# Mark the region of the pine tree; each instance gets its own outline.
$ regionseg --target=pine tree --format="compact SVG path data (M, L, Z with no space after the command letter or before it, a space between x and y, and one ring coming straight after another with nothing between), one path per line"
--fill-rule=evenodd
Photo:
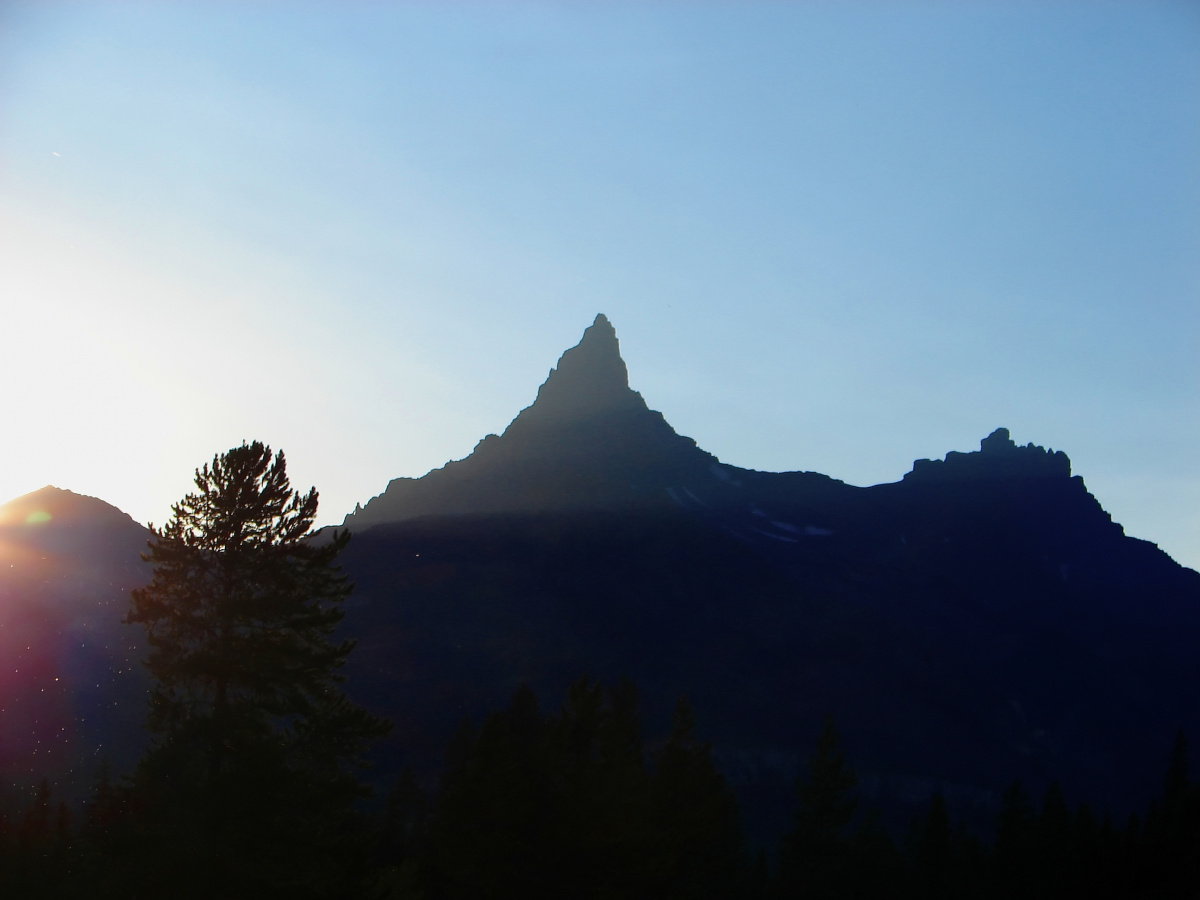
M748 870L740 815L734 795L712 760L712 746L697 739L695 716L686 697L678 699L670 737L656 755L656 764L650 787L650 823L655 833L654 896L666 898L726 898L745 890Z
M1151 865L1157 871L1162 897L1194 897L1200 895L1200 791L1190 780L1188 742L1182 729L1177 732L1172 751L1153 828L1149 815L1147 833Z
M846 894L847 831L857 809L857 798L854 793L858 783L856 774L848 767L832 715L827 715L816 752L809 761L807 780L802 776L797 779L797 805L794 830L785 836L781 844L778 883L779 895L783 897L800 896L812 898L838 897Z
M1163 808L1168 815L1174 812L1183 801L1191 784L1189 774L1189 756L1187 739L1184 731L1180 729L1176 734L1164 782L1163 795Z
M949 815L944 795L938 790L931 798L929 810L921 830L916 850L915 873L921 895L930 898L945 897L949 892L950 874L952 851L952 836Z
M1036 834L1036 814L1029 796L1021 782L1017 779L1003 793L997 823L993 862L995 869L995 883L1011 896L1028 895L1033 892L1034 878L1034 854Z
M377 855L380 871L377 883L379 898L407 897L419 893L419 864L426 845L429 810L429 799L411 766L406 766L388 794L378 842Z
M735 798L712 762L710 746L696 740L694 718L685 700L680 702L672 735L657 755L654 775L646 773L636 689L627 680L610 690L584 677L572 685L561 711L544 717L531 690L523 685L506 711L490 714L477 734L465 723L451 745L427 840L421 882L429 898L516 898L539 897L604 898L727 898L743 894L746 878L743 836Z
M437 898L512 898L557 896L564 840L561 813L553 783L546 722L533 691L522 684L507 710L489 715L476 735L466 721L453 741L429 833L429 850L424 878L428 895Z
M1035 882L1044 893L1050 896L1066 898L1074 894L1077 870L1077 847L1072 829L1072 817L1060 785L1054 781L1047 790L1034 828L1033 866Z
M646 881L651 833L647 820L648 779L640 730L637 689L626 679L610 690L584 676L570 686L563 708L548 721L554 784L558 796L564 840L564 867L572 874L565 884L575 896L627 896Z
M294 886L294 896L347 896L362 857L362 841L353 837L354 801L364 794L354 763L370 741L386 734L389 725L352 703L343 692L341 670L354 644L333 638L351 587L334 562L350 538L346 531L324 541L312 539L318 499L315 489L303 495L291 489L284 455L256 442L233 448L196 472L196 489L172 508L173 516L150 544L153 582L134 593L127 622L145 625L150 649L146 664L154 680L148 724L156 739L134 778L133 803L156 838L160 876L172 880L171 893L219 891L226 896L262 896ZM155 866L140 868L152 880Z

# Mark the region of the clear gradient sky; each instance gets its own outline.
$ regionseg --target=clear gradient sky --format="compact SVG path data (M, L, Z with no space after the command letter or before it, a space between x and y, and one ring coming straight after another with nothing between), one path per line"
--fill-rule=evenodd
M998 425L1018 440L1062 449L1113 518L1192 567L1200 567L1200 4L1193 2L882 2L208 3L0 3L0 501L49 483L105 499L142 521L164 522L198 465L247 438L286 450L294 482L321 490L323 523L336 522L399 475L420 476L504 428L599 310L615 323L634 387L679 430L730 464L767 470L812 469L860 485L900 479L914 459L970 449Z

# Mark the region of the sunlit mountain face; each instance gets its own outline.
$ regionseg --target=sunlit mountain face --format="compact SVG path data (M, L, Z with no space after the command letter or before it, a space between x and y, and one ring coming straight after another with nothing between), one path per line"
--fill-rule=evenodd
M48 486L0 506L0 714L0 773L10 781L46 777L67 782L86 780L103 758L116 766L134 759L143 742L140 724L144 716L145 679L140 664L144 635L120 623L128 604L128 591L144 582L149 574L139 557L151 533L105 502Z

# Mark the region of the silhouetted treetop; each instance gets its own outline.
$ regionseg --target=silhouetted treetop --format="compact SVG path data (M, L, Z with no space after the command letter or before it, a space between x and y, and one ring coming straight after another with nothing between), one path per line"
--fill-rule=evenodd
M134 804L145 810L146 841L157 848L156 865L194 873L187 886L199 893L258 896L292 885L298 896L348 896L353 893L352 859L362 859L365 842L354 839L353 802L366 791L357 779L357 758L371 741L386 734L390 725L351 702L341 690L341 669L354 644L334 637L351 586L334 562L350 538L346 531L321 544L310 540L318 493L292 491L283 454L255 441L235 447L195 472L196 489L173 507L173 517L151 540L145 559L153 564L153 581L133 594L127 622L145 625L150 649L145 665L154 679L148 722L157 739L133 778Z

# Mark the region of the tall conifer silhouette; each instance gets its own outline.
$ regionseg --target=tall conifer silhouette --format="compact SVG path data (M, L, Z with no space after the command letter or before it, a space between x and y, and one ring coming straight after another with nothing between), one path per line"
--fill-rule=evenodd
M658 753L650 793L650 820L656 836L655 870L661 880L654 896L692 900L731 897L744 887L748 872L743 834L736 799L712 760L712 746L697 739L695 717L690 703L683 696L678 701L669 738Z
M351 896L362 844L352 836L353 802L363 793L353 763L371 740L386 733L389 725L352 703L342 691L340 670L354 644L333 639L351 587L334 563L350 536L344 532L325 542L311 540L319 495L292 491L283 455L258 442L235 447L195 472L195 490L174 506L172 519L156 535L145 558L154 565L153 582L134 593L127 622L145 625L150 649L146 664L154 681L148 723L156 738L134 779L135 806L143 812L157 858L139 871L146 891L155 873L171 882L156 887L176 895L263 896L286 889L296 897Z
M809 761L807 779L803 775L797 779L797 804L793 831L786 835L781 843L778 882L781 897L825 898L843 896L847 889L847 830L854 817L858 801L854 792L859 780L847 764L832 715L827 715L816 751Z

